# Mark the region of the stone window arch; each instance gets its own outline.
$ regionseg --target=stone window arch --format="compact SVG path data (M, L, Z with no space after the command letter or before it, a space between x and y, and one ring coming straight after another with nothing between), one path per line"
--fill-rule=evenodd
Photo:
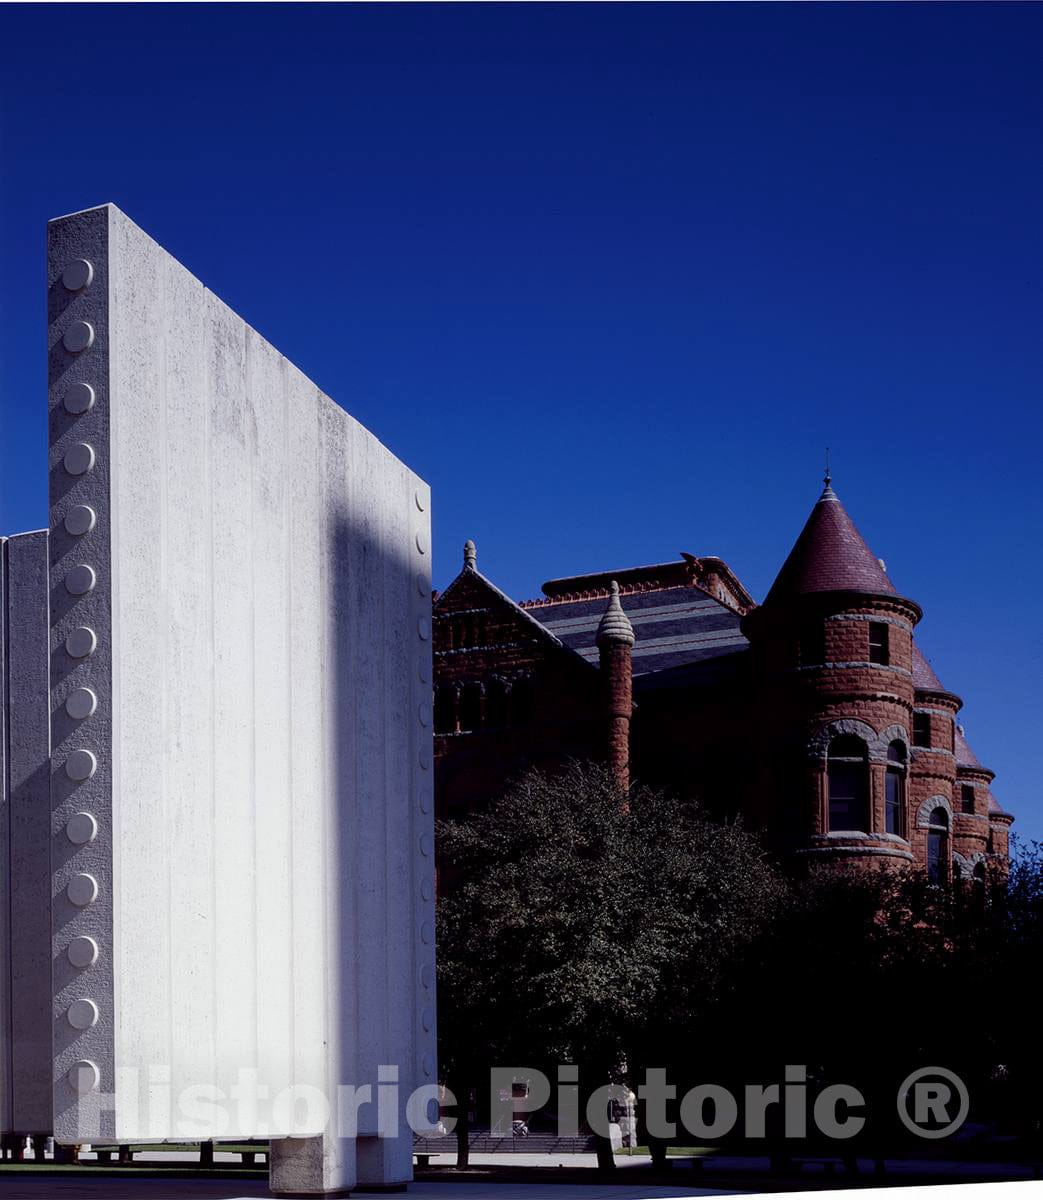
M853 733L838 733L829 742L827 761L828 828L830 832L843 831L869 832L869 763L868 747L864 739Z
M908 760L909 735L904 725L898 723L890 725L879 733L864 721L854 718L841 718L830 722L817 730L808 742L808 752L812 760L821 761L826 759L831 740L842 734L854 735L864 741L867 747L870 761L880 763L888 762L888 750L893 742L901 742L906 750L906 760Z
M905 749L907 763L909 757L910 737L906 727L899 723L895 723L882 730L878 736L878 744L885 748L885 752L896 741L902 743Z
M944 809L948 826L951 830L953 821L951 802L948 797L941 794L936 794L927 798L920 804L917 814L917 827L923 829L929 828L930 818L934 811L939 808Z
M904 741L896 739L890 742L887 749L887 761L885 781L885 832L905 837L906 807L906 783L908 764L908 752Z
M930 883L940 885L947 883L950 876L950 844L951 812L945 807L939 805L928 813L926 858L927 876Z
M823 761L827 759L831 743L839 735L851 735L862 740L869 748L878 742L878 736L873 728L863 721L853 718L843 718L831 722L817 730L810 740L808 747L810 756L814 759Z

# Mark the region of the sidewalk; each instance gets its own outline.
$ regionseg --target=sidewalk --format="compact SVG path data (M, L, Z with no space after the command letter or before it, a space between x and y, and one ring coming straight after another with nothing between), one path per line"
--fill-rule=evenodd
M246 1200L270 1196L265 1180L166 1179L159 1175L130 1177L96 1176L15 1175L4 1173L0 1175L0 1195L5 1200L175 1200ZM407 1195L418 1200L667 1200L674 1197L698 1197L736 1194L718 1189L662 1185L518 1183L476 1182L459 1184L424 1181L410 1184ZM354 1195L365 1196L360 1189Z

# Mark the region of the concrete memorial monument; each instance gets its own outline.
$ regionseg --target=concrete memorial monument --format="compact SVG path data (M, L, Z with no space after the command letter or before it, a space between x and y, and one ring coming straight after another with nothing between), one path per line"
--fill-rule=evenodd
M52 1127L51 1099L50 800L48 646L48 535L45 529L0 540L0 876L0 1029L0 1132L33 1134L38 1147Z
M50 222L48 241L50 453L50 812L48 820L51 944L41 952L53 967L47 1059L55 1135L61 1141L272 1136L272 1188L316 1192L407 1181L413 1168L407 1100L414 1123L436 1093L431 738L429 491L427 486L119 210L103 206ZM7 829L41 853L8 800ZM39 728L22 773L40 760Z

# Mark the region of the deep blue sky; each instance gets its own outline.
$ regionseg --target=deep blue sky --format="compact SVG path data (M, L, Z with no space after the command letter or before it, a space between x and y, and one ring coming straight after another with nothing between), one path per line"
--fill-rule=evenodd
M965 696L968 735L1025 835L1043 836L1038 764L1041 726L1040 483L1043 299L1043 8L1037 5L506 6L110 5L0 6L0 404L0 531L46 525L43 227L49 217L112 200L433 484L437 585L455 575L465 537L477 539L481 569L520 599L551 576L675 558L679 550L723 555L758 599L764 595L819 491L824 444L832 446L836 489L899 589L925 606L920 642L946 684Z

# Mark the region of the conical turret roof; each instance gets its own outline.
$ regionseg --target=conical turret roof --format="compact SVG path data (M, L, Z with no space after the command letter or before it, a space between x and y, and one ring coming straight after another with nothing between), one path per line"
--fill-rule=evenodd
M983 770L985 769L968 743L962 725L955 725L954 748L957 766Z
M919 690L937 692L949 692L947 688L943 685L932 667L926 658L914 643L912 649L912 676L914 687Z
M825 487L767 596L765 603L812 593L836 591L852 591L876 594L897 594L880 562L869 548L833 490L827 477Z

